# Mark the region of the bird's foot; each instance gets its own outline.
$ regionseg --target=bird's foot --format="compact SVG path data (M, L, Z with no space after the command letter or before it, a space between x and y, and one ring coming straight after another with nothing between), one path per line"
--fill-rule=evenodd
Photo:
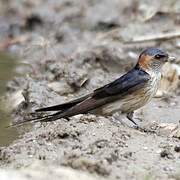
M122 125L127 127L127 126L131 128L133 128L139 131L145 133L153 134L157 133L153 130L143 127L142 127L137 123L136 123L132 117L130 119L130 117L128 118L129 122L128 124L126 117L125 119L125 117L121 117L121 119L118 114L113 114L115 115L111 117L112 122L117 126L122 126Z
M134 118L133 119L134 112L129 112L126 117L127 117L128 120L133 123L133 128L141 130L139 129L144 129L142 128L138 125L134 119L141 121L142 121L142 119L138 117Z
M148 129L144 127L139 126L134 120L133 117L133 112L129 113L127 115L128 120L130 120L133 124L133 128L142 132L147 133L153 134L156 133L154 130ZM141 121L143 120L141 119L140 119ZM138 119L140 118L135 118Z

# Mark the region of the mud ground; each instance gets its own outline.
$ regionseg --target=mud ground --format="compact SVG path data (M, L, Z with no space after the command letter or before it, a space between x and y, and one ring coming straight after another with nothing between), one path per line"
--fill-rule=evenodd
M43 171L52 173L52 178L56 179L60 167L72 168L79 174L88 173L87 177L95 179L180 179L180 131L179 127L180 115L180 85L179 81L180 47L180 30L180 1L158 1L105 0L101 1L89 0L74 0L20 1L1 1L0 7L1 11L0 37L1 41L0 48L18 56L22 63L17 68L17 72L21 74L15 77L8 83L6 97L7 107L11 109L12 121L19 122L32 117L34 109L44 106L58 104L82 95L115 79L131 68L136 63L139 52L148 47L160 47L178 58L173 64L168 64L164 69L163 79L157 95L151 102L136 113L138 123L145 131L135 130L121 114L116 114L111 117L106 117L90 115L81 115L73 117L68 121L63 119L50 123L43 123L29 124L16 128L21 136L7 147L0 147L0 166L7 174L15 171L21 175L23 179L38 179L35 175L38 171L42 179L49 179ZM21 172L24 170L30 173L29 177L24 177ZM37 163L35 172L30 167ZM70 169L69 175L75 171ZM164 38L158 38L160 33ZM63 175L64 180L69 178ZM172 36L166 36L169 32ZM147 36L151 39L146 40Z

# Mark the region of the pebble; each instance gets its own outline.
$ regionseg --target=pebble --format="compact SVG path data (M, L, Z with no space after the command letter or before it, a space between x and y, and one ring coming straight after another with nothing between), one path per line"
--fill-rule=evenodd
M174 158L173 154L168 150L166 149L162 151L161 150L160 156L163 158L174 159Z
M163 169L166 171L172 171L174 169L171 167L164 167Z
M148 150L148 147L143 147L143 150Z
M180 145L176 145L174 148L175 153L176 152L180 152Z

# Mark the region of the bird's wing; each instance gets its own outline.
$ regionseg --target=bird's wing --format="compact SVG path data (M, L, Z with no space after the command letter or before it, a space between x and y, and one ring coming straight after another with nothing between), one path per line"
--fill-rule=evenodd
M123 96L127 94L129 94L144 86L149 79L150 81L150 75L144 71L140 69L133 69L126 74L122 76L116 80L102 87L95 90L93 96L94 98L99 99L110 96L109 97L117 95Z

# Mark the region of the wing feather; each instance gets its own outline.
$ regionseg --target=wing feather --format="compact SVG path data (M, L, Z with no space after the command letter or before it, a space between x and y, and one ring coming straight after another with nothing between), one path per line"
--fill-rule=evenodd
M102 98L110 96L119 95L125 95L133 92L138 89L142 87L147 83L150 78L150 75L144 71L139 69L133 69L127 73L111 83L108 84L100 88L95 90L94 93L93 97L97 98Z

